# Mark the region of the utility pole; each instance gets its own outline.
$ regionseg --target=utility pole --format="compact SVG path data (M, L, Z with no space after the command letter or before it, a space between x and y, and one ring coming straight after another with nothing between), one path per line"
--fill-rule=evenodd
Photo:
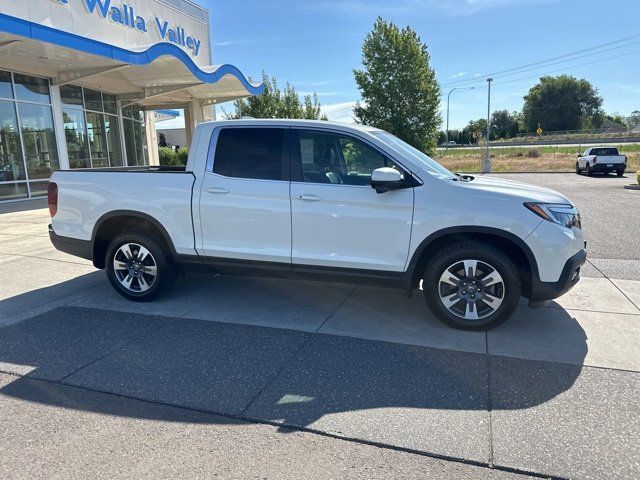
M473 90L476 88L474 87L465 88L455 87L450 91L448 95L447 106L447 113L446 134L446 139L445 148L448 149L449 135L449 122L450 114L449 116L450 110L450 101L451 95L454 91L459 90Z
M483 173L491 173L491 168L490 147L489 142L490 138L491 126L490 119L491 121L491 83L493 80L493 78L487 78L488 86L488 103L487 126L486 147L486 151L485 158L483 164Z

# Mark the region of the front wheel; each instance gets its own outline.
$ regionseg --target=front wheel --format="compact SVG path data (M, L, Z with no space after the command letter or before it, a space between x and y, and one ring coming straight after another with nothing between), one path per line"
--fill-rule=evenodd
M576 166L576 173L577 175L581 175L582 171L579 166L579 164L577 161Z
M594 174L592 173L590 165L587 162L586 169L586 175L590 177Z
M141 302L151 301L163 292L169 284L174 272L169 260L169 254L153 239L143 233L129 233L118 236L110 245L107 251L106 264L106 271L110 282L117 292L129 300Z
M455 328L465 330L484 331L497 327L511 317L518 305L521 295L521 283L518 271L511 259L499 250L490 245L478 242L465 242L452 245L440 251L427 266L424 277L423 288L426 301L432 312L444 323Z

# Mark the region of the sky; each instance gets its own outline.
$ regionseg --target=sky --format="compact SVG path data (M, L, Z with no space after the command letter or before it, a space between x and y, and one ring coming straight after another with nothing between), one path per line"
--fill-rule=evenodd
M640 0L447 0L280 0L231 2L219 0L195 0L210 11L214 65L229 63L237 66L248 76L258 79L263 70L283 84L288 81L302 94L316 92L330 120L352 121L352 105L361 98L353 77L353 69L361 66L362 43L378 16L402 26L411 26L426 44L444 97L441 106L443 125L446 118L446 96L455 85L467 88L452 92L450 106L450 129L463 128L469 121L487 116L487 75L635 36L629 40L582 53L583 57L570 61L560 57L555 65L530 67L526 72L496 75L492 91L492 109L521 110L524 96L541 75L566 73L591 81L604 99L606 112L627 115L640 108ZM159 125L165 128L181 122L177 120Z

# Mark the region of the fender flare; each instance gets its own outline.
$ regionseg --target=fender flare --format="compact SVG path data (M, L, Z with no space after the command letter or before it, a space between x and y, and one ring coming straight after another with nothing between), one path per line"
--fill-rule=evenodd
M120 217L127 217L146 221L158 229L161 233L165 242L169 247L172 258L176 258L177 254L171 238L164 226L155 218L147 214L141 212L129 210L115 210L107 213L100 217L95 224L93 229L91 242L94 250L95 248L97 235L100 229L105 222L113 218Z
M416 270L423 254L435 241L445 236L453 234L480 234L497 236L513 243L521 250L528 262L531 272L532 279L539 279L539 273L537 261L533 253L529 247L521 238L510 232L498 228L471 225L467 226L461 226L449 227L435 232L422 241L413 254L402 280L403 286L408 293L414 289L413 282L416 274Z

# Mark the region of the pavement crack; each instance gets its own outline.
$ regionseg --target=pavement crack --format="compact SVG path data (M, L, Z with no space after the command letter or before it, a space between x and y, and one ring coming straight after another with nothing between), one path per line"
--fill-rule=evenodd
M245 419L244 414L253 404L273 383L284 371L289 365L291 361L295 360L306 345L307 346L310 342L312 337L310 335L308 338L301 342L300 346L293 353L290 357L288 362L276 371L265 383L256 394L240 412L238 415L238 418Z
M319 333L322 328L327 324L330 319L334 317L334 316L346 302L359 287L360 286L356 285L351 290L342 300L337 306L328 316L323 322L316 330L315 333Z
M599 268L593 263L589 260L587 260L590 265L591 265L607 279L625 298L636 308L640 311L640 306L635 303L616 283Z
M495 468L494 457L493 434L493 418L492 413L493 409L492 392L492 370L491 355L489 352L489 342L488 338L489 332L485 332L485 340L487 363L487 389L488 411L489 446L489 456L488 463L490 468Z

